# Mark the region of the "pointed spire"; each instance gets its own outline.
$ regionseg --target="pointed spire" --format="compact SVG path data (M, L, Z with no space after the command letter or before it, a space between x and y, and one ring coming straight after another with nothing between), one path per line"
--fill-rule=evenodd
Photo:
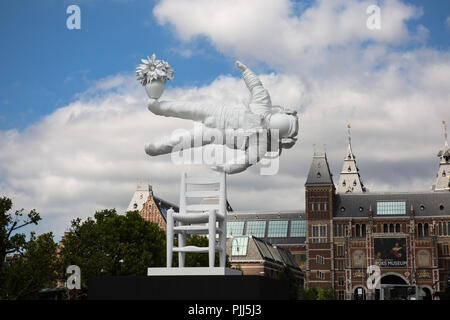
M437 191L450 191L450 149L448 143L448 139L446 121L442 121L444 132L444 149L440 150L437 156L439 157L439 167L437 175L436 183L432 186L432 190Z
M315 152L313 156L313 160L309 171L305 186L314 185L332 185L334 188L334 185L331 172L330 173L329 165L327 160L326 153Z
M351 131L351 124L347 124L347 129L348 147L347 152L343 165L337 188L337 193L362 193L367 191L363 184L360 177L358 166L357 168L355 157L352 150Z

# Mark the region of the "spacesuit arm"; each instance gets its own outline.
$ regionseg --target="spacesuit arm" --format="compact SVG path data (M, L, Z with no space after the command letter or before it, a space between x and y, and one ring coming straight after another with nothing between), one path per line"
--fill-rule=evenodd
M169 117L174 117L196 121L203 122L209 117L213 116L216 110L217 106L212 105L208 103L191 102L179 101L159 101L155 99L150 99L150 104L149 102L148 108L153 114Z

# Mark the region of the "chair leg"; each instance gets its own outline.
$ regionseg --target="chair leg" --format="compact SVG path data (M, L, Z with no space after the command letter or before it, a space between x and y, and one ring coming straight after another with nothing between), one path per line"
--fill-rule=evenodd
M226 263L226 241L227 237L226 232L226 219L224 220L219 222L219 228L221 231L220 235L219 236L219 246L221 249L220 253L219 254L219 261L220 267L225 267Z
M211 210L210 212L209 210L209 219L208 223L209 233L209 237L208 241L209 247L208 253L209 257L209 267L214 267L215 259L215 252L216 232L216 212L215 210Z
M178 247L182 247L186 246L186 238L185 234L181 233L179 233L178 236ZM179 261L179 267L181 268L185 267L185 252L180 252L178 253ZM180 227L182 225L184 224L182 222L178 222Z
M166 260L167 264L167 268L172 268L173 248L174 231L173 226L174 223L173 218L173 212L175 212L171 209L170 208L167 212L167 216L166 237L166 253L167 255Z

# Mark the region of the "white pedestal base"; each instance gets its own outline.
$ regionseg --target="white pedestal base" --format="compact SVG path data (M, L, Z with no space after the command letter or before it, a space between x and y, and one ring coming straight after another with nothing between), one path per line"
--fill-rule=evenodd
M174 267L172 268L148 268L147 276L205 276L203 275L212 276L235 276L242 275L242 271L229 268L219 267L186 267L182 268Z

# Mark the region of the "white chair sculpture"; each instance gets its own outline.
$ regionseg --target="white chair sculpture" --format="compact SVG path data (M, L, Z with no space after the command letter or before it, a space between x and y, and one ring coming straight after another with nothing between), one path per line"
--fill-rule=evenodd
M179 262L179 268L185 267L185 253L208 253L209 257L209 268L214 267L215 257L215 253L219 251L220 263L220 267L225 267L226 253L226 226L227 208L226 185L226 174L223 172L218 175L213 177L196 178L188 177L184 172L181 177L180 200L179 213L170 208L167 213L167 268L172 268L172 262L173 252L178 252ZM209 247L186 246L186 237L193 234L201 234L208 235ZM217 198L220 200L215 204L188 204L188 199L204 199L207 198ZM178 247L173 247L174 234L178 234ZM216 243L216 235L219 234L218 245ZM215 225L218 221L218 227ZM197 189L192 190L193 187Z

